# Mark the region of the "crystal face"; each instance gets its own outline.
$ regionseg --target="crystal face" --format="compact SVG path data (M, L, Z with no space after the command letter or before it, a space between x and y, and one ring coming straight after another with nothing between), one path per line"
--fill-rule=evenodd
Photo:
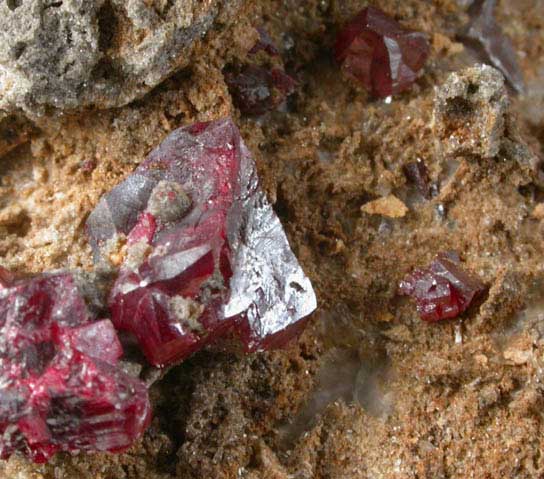
M515 49L510 39L503 33L502 29L495 19L494 12L496 5L496 0L476 0L470 7L468 12L471 19L468 26L461 35L468 47L473 49L478 54L486 61L500 70L513 88L518 92L522 92L525 88L523 74L519 66Z
M430 53L430 48L425 34L403 28L399 23L375 7L367 7L352 19L337 35L335 46L335 58L347 75L361 82L366 89L377 97L384 97L401 92L411 87L425 63Z
M474 301L483 294L486 288L479 278L463 270L459 264L459 257L454 253L439 253L431 263L428 268L418 269L407 275L399 286L400 293L411 296L415 299L418 313L423 320L433 322L458 316L469 308Z
M103 197L87 221L87 231L97 260L107 254L109 244L123 237L126 250L109 302L115 327L133 332L151 364L162 365L178 361L229 331L235 331L248 351L280 345L294 335L304 323L300 320L316 309L316 299L312 287L291 250L280 222L259 186L254 162L233 121L228 118L208 123L198 123L172 132L128 178ZM156 197L159 192L175 205L166 214Z
M0 280L0 458L6 458L15 451L21 451L37 462L44 462L57 451L121 451L127 448L145 431L150 419L150 405L145 385L115 367L123 350L110 320L93 321L71 273L57 273L24 280Z

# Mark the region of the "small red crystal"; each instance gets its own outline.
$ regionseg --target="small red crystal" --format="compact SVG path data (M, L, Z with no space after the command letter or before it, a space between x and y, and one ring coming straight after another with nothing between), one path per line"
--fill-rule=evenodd
M230 72L225 72L225 80L232 96L234 104L243 113L249 115L261 115L277 107L294 91L295 83L294 79L278 68L270 69L252 64L247 64L238 73Z
M425 34L403 28L399 23L375 7L367 7L352 19L338 34L335 45L335 57L345 73L361 82L365 88L375 96L384 97L406 90L415 82L419 72L423 67L430 53L430 48Z
M277 346L292 338L305 323L301 320L317 307L314 292L290 248L281 224L260 188L254 162L234 123L228 118L207 123L200 123L176 130L168 136L130 176L102 199L87 221L87 231L98 261L109 240L122 234L127 237L127 255L110 295L109 303L115 327L134 333L150 363L164 365L181 360L231 330L236 332L247 350Z
M401 294L412 296L416 301L418 313L423 320L431 322L457 317L471 306L475 300L482 295L485 290L485 285L475 276L465 271L460 267L458 256L454 253L440 253L432 262L428 268L418 269L407 275L398 287Z
M35 277L27 280L12 280L0 290L0 458L7 458L15 451L21 451L37 462L44 462L58 451L121 451L130 446L146 430L150 417L150 405L145 385L115 366L123 351L110 320L93 321L72 275L67 272Z

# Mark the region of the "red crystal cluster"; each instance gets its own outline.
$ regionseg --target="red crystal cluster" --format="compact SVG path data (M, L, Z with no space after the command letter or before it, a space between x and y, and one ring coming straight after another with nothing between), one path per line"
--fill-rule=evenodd
M473 302L484 293L486 288L479 278L465 271L460 267L459 258L456 253L439 253L427 268L417 269L406 276L399 286L399 290L401 294L412 296L416 301L418 313L423 320L433 322L456 317L468 309Z
M316 300L310 282L304 274L290 248L280 223L259 186L254 163L232 119L225 119L207 123L200 123L174 131L135 172L103 198L87 221L87 233L99 259L110 242L126 236L127 251L109 300L114 325L135 335L151 364L163 365L180 360L231 330L235 331L248 351L284 343L302 327L301 319L316 308Z
M338 34L335 46L335 58L347 75L360 81L367 90L377 97L384 97L401 92L411 87L425 63L430 53L430 48L425 34L404 28L396 21L375 7L367 7L352 19Z
M124 239L124 260L108 299L112 319L96 320L86 305L97 303L99 285L67 272L42 275L19 281L0 266L0 458L6 458L15 451L22 451L37 462L43 462L59 451L123 451L143 433L150 422L150 405L146 385L123 371L117 362L123 353L115 328L133 333L150 362L158 366L180 360L230 331L235 332L247 350L280 346L303 328L303 319L316 308L316 299L311 285L292 252L278 218L259 187L255 165L232 120L226 119L208 123L199 123L174 131L131 176L103 197L87 221L87 231L98 261Z
M16 281L0 268L0 458L6 458L16 450L23 451L37 462L44 462L57 451L121 451L130 446L145 430L150 420L150 405L145 385L122 371L117 365L122 349L112 324L109 320L94 321L71 274L63 273L44 275L25 280Z

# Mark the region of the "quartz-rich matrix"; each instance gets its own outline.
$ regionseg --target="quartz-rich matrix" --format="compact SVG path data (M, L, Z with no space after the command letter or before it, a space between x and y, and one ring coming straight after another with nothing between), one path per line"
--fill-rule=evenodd
M410 273L400 282L399 289L401 294L412 296L416 300L417 310L422 320L434 322L446 319L455 318L468 309L473 302L482 295L485 290L485 286L478 277L462 269L460 265L460 260L456 252L439 253L427 268L417 269Z
M234 16L240 2L236 0L214 0L203 2L180 0L165 2L150 2L143 0L80 0L57 2L46 0L31 0L19 1L9 0L0 2L0 109L10 112L21 109L31 116L41 113L51 108L65 110L89 107L105 108L123 105L145 94L175 70L187 65L193 46L212 26L220 13L225 12L223 21Z
M299 331L303 324L301 320L316 308L316 300L312 287L291 250L281 224L260 188L254 162L233 121L228 118L206 123L198 123L172 132L127 179L102 198L87 221L87 231L98 262L121 260L119 275L111 292L109 303L113 322L117 328L129 331L135 335L150 362L157 366L180 360L231 330L235 330L248 351L282 344Z
M411 87L425 63L430 52L428 41L424 33L406 29L382 11L374 7L367 7L352 19L337 35L335 46L335 57L345 74L361 82L364 87L375 96L384 97L404 91Z
M150 419L150 405L145 385L122 371L117 365L123 350L110 320L94 321L72 274L68 273L47 274L24 280L15 280L11 274L0 267L0 458L6 458L16 451L21 451L37 462L45 462L57 451L123 451L144 433Z

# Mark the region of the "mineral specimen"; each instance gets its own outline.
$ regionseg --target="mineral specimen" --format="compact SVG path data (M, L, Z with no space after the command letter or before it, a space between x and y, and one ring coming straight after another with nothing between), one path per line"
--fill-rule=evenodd
M140 381L125 374L116 364L123 351L110 320L93 321L72 275L68 273L48 274L24 280L15 280L0 269L0 458L7 458L13 451L22 451L37 462L43 462L58 451L121 451L130 446L146 429L150 418L150 406L146 388Z
M412 296L416 301L418 313L423 321L434 322L450 318L455 318L468 309L473 302L485 292L485 285L475 276L463 270L459 264L459 257L454 253L439 253L428 268L417 269L406 276L399 286L399 290L401 294Z
M238 73L230 72L225 72L225 80L227 84L235 105L242 113L250 115L261 115L279 106L286 97L293 93L295 85L295 81L281 69L277 68L270 69L253 64L249 64L242 67Z
M337 35L335 46L335 58L347 75L361 82L365 88L375 96L384 97L406 90L415 82L419 72L423 67L430 52L430 48L425 34L406 29L393 19L380 10L374 7L367 7L352 19Z
M134 333L151 364L162 365L180 360L231 330L235 330L248 350L275 346L288 340L303 324L301 320L316 308L316 300L312 287L291 250L281 225L259 186L255 165L232 120L227 118L207 123L198 123L172 132L127 179L103 197L88 219L87 230L97 261L111 253L111 245L126 242L123 262L109 302L115 327Z
M480 56L502 72L510 84L516 91L521 92L524 90L524 81L522 72L518 64L516 53L511 41L503 32L500 26L495 20L494 11L496 4L496 0L477 0L469 7L469 14L471 18L469 24L461 36L467 45L475 50Z

